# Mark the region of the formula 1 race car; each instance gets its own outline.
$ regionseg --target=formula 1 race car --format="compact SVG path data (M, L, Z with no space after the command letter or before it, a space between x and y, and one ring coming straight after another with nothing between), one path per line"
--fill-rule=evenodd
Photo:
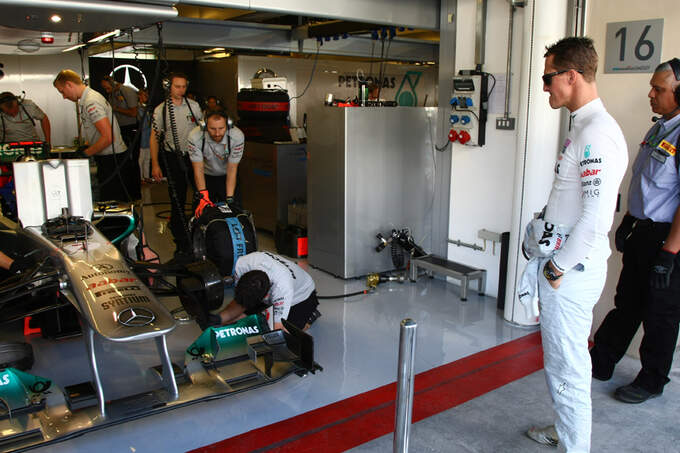
M134 205L92 204L87 159L52 160L15 163L13 169L19 222L0 216L0 245L32 259L33 266L0 282L0 321L3 325L0 346L21 344L21 329L25 316L36 318L44 336L52 338L82 333L88 366L80 376L74 367L45 359L50 365L38 369L39 376L25 372L33 360L22 360L21 354L12 360L0 360L0 450L21 449L63 439L111 424L273 383L293 373L304 375L322 368L314 362L313 337L284 322L287 331L271 330L263 315L251 315L231 325L205 328L206 306L219 307L224 297L223 276L211 262L203 259L184 264L163 264L140 261L139 237L141 233ZM112 358L119 358L144 378L143 392L129 393L135 379L126 377L125 389L108 389L119 371L106 369ZM138 363L114 351L134 342L136 351L148 351L150 339L157 352L157 362ZM33 340L36 356L58 352L59 340ZM171 312L161 299L182 304ZM106 362L100 359L102 343L109 352ZM73 340L63 346L73 348ZM15 354L18 348L7 347Z

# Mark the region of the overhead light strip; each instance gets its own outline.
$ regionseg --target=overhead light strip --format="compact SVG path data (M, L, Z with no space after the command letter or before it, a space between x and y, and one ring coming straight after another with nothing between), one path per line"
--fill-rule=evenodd
M95 43L103 40L110 37L119 35L121 30L117 29L99 36L93 38L88 41L88 43Z
M62 52L66 52L78 49L83 47L87 45L84 43L80 43L82 44L78 44L63 50L62 51Z

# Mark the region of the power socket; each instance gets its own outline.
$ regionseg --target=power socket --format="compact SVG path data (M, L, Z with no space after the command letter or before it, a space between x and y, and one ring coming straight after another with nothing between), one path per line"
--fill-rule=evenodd
M496 129L503 130L514 130L515 128L515 118L511 118L500 117L496 118Z

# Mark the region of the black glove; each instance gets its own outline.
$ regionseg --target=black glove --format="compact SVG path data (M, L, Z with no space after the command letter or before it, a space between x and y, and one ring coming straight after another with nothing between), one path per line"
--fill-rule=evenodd
M89 147L86 145L79 145L76 150L73 154L73 158L80 159L86 159L90 157L86 153L85 155L85 150Z
M226 203L229 208L233 211L235 210L237 211L241 211L241 208L239 204L233 196L228 196L226 199Z
M659 289L664 289L670 287L670 280L674 267L674 262L677 255L662 249L658 253L656 259L652 262L650 274L650 284L652 288Z
M12 274L20 273L29 268L35 264L35 260L32 257L20 256L15 258L10 266L8 270Z
M632 231L636 218L629 214L626 214L622 220L621 224L617 229L615 233L615 244L616 250L623 253L626 239L629 237Z

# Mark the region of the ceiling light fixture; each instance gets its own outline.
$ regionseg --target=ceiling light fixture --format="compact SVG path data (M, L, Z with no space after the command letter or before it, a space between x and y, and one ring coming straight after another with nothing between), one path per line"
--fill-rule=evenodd
M37 52L40 48L40 43L36 42L31 39L22 39L24 40L20 40L17 44L17 48L22 51L28 53Z
M51 16L50 19L53 23L60 23L62 19L61 15L55 14Z
M208 49L204 50L203 52L207 54L208 53L223 51L226 49L222 47L214 47L216 48Z
M42 32L41 35L41 42L45 44L53 44L54 42L54 34L50 32Z
M231 52L221 52L217 53L210 55L210 57L215 58L227 58L231 56Z
M83 47L87 44L81 43L68 48L62 50L62 52L66 52L78 49Z
M120 34L120 30L116 28L116 30L109 32L99 36L93 38L88 41L88 43L93 43L101 41L113 36L117 36Z

